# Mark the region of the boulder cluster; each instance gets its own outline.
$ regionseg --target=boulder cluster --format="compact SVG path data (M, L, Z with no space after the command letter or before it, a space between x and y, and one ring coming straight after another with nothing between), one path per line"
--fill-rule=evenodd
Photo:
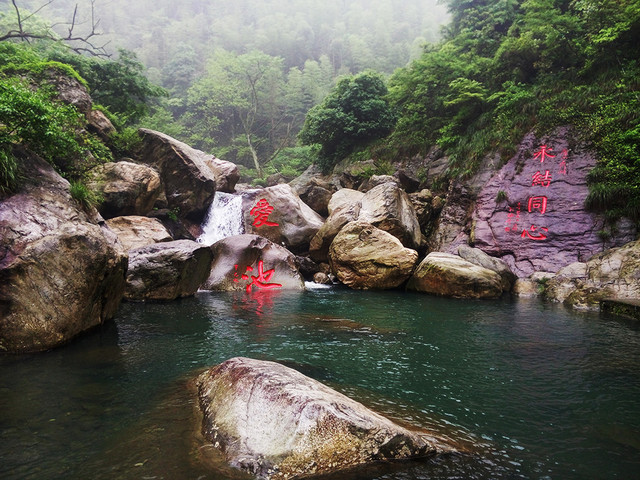
M602 219L582 207L586 193L586 175L595 160L592 154L577 147L563 159L562 170L546 170L546 180L538 181L541 165L527 166L538 139L527 136L516 156L501 167L489 158L478 175L464 182L452 181L445 196L433 195L408 167L400 165L394 175L368 175L370 168L349 166L327 177L312 167L296 180L259 189L239 184L238 166L193 148L162 133L140 129L141 144L135 156L95 167L89 174L88 186L101 200L96 210L79 205L70 195L70 185L47 164L27 151L17 148L26 181L21 190L0 201L0 280L0 350L10 352L38 351L54 347L113 316L122 298L130 301L169 300L189 296L201 289L255 292L274 289L305 289L305 280L320 283L340 283L354 289L404 289L436 295L467 298L498 298L506 292L522 295L540 295L579 308L597 308L601 299L639 299L638 248L633 223L622 220L614 229L618 236L602 241ZM209 245L197 241L216 192L240 196L239 229L245 233L228 237ZM563 146L569 131L562 130L543 141ZM437 158L426 171L437 171ZM538 229L531 223L544 221Z

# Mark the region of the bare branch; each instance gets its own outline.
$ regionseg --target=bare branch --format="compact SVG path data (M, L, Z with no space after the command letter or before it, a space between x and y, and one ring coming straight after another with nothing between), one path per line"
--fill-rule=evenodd
M0 41L12 39L18 39L28 42L31 40L49 40L63 43L71 50L77 53L84 53L99 57L105 57L107 58L111 56L105 48L110 43L107 42L101 46L94 44L91 39L100 35L97 31L99 20L95 20L95 0L91 0L91 31L85 35L77 35L74 33L75 27L81 23L77 23L78 5L76 4L71 21L62 25L68 25L66 37L58 37L50 29L58 24L49 27L49 31L42 33L36 33L25 31L23 23L54 1L49 0L26 17L22 17L20 9L17 4L16 0L11 0L16 13L17 29L11 30L0 36Z

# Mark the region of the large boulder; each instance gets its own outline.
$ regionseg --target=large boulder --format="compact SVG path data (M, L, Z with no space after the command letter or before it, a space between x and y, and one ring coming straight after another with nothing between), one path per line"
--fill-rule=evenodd
M407 289L431 294L461 298L497 298L503 293L502 284L502 279L498 273L467 261L458 256L441 252L432 252L422 261L407 284Z
M361 207L358 219L372 225L393 235L401 241L404 246L414 249L418 249L422 243L422 236L416 214L408 195L394 182L386 182L375 187L368 191L361 200Z
M498 273L502 280L502 289L507 292L511 290L517 277L515 275L511 270L507 263L500 259L490 256L478 248L474 248L467 245L461 245L458 249L458 255L465 260Z
M561 269L545 284L545 297L558 302L562 302L576 309L598 309L601 301L605 299L613 299L629 301L640 301L640 241L633 241L619 248L615 248L594 256L586 262L576 262Z
M636 238L634 224L624 219L608 232L612 237L603 243L602 233L604 218L600 215L587 211L584 205L588 194L587 175L596 164L597 158L592 149L576 140L570 128L560 128L545 137L539 138L532 134L525 136L515 156L497 172L479 192L473 215L471 243L491 255L504 259L518 277L526 277L537 271L557 272L563 267L575 262L583 262L604 249L622 245Z
M111 218L119 216L136 215L147 215L153 208L155 203L163 192L160 176L154 169L146 165L142 165L127 161L122 161L113 163L108 163L97 166L88 173L89 179L86 186L100 196L101 200L98 208L103 218Z
M223 451L229 463L263 479L300 478L334 472L374 462L432 456L455 451L448 443L425 431L407 429L372 411L361 404L292 369L276 363L245 358L233 358L202 373L197 379L199 403L203 414L203 435L217 448Z
M41 159L22 151L18 153L24 182L21 190L0 200L0 352L30 352L46 350L60 345L113 317L121 301L124 292L127 255L114 234L105 226L95 209L86 212L71 197L69 184Z
M98 110L91 110L86 114L87 124L87 129L100 137L104 141L108 141L112 135L116 133L115 127L102 111Z
M289 184L281 184L275 186L262 189L248 191L243 193L243 212L245 232L265 237L275 243L281 244L290 249L296 251L306 250L311 240L324 223L324 219L301 200Z
M125 297L129 300L139 301L154 300L172 300L193 295L205 281L209 275L213 258L213 253L209 247L187 239L156 244L135 249L129 252L129 268L127 273Z
M352 288L359 289L386 289L398 287L410 277L418 260L418 253L414 250L405 248L396 237L365 222L359 220L345 225L334 239L331 245L329 253L329 260L333 272L341 282Z
M175 211L180 218L188 221L193 224L198 225L202 222L212 202L216 189L216 176L210 165L213 156L193 148L167 135L147 129L139 129L142 140L142 145L139 156L140 161L153 167L159 172L164 187L169 210Z
M44 84L52 86L56 93L57 98L64 103L75 107L83 115L88 116L92 108L92 100L87 89L78 79L71 76L55 67L49 67L42 72L44 77Z
M333 194L331 199L328 205L328 213L331 214L335 210L346 205L347 206L359 205L364 197L364 193L359 191L347 188L342 188Z
M345 203L334 209L326 221L316 234L312 239L309 246L309 254L314 261L321 262L327 262L329 259L329 249L335 237L346 224L357 220L360 212L360 202L355 203Z
M231 162L219 159L214 156L206 156L204 158L206 163L211 169L214 172L216 180L216 191L227 193L232 193L235 191L235 187L240 178L240 174L237 165Z
M304 281L299 272L295 256L285 248L270 241L266 238L251 234L244 234L227 237L217 242L210 247L214 256L214 261L208 278L201 288L211 290L257 292L265 290L304 290Z
M173 239L171 235L159 219L140 216L124 216L110 219L106 221L107 225L117 236L121 243L127 251L151 245L156 243L172 241Z

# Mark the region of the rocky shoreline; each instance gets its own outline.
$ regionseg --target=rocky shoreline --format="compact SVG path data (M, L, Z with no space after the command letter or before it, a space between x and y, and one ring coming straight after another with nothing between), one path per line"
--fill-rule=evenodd
M26 181L21 190L0 201L0 228L2 232L0 351L20 353L45 350L63 344L82 332L112 318L120 301L166 301L194 294L198 289L221 290L304 289L303 281L340 282L354 289L404 288L429 294L462 298L495 298L507 293L523 296L541 295L579 309L598 309L601 299L640 299L640 243L631 222L620 220L616 236L603 240L597 236L605 220L585 210L578 201L586 194L586 173L594 158L589 154L568 154L563 167L571 178L559 177L560 188L551 190L553 175L539 185L535 184L540 165L529 168L531 151L541 142L564 144L570 129L560 129L553 138L526 138L518 154L502 168L489 167L463 184L453 181L445 197L433 194L402 168L395 176L357 177L353 168L325 177L312 168L294 182L257 189L238 185L238 168L158 132L141 130L142 145L136 160L130 158L94 168L90 185L103 199L97 210L84 208L70 197L70 185L47 164L25 150L17 149ZM241 235L224 239L211 246L196 242L217 189L241 196Z
M582 207L587 190L586 175L595 163L595 156L571 139L571 129L563 128L544 138L526 137L514 157L502 166L489 157L474 178L452 181L446 191L434 192L425 187L440 178L442 159L435 157L397 165L395 175L368 175L362 165L342 166L326 177L311 167L295 181L258 188L238 184L238 167L158 132L140 129L141 147L134 157L95 167L88 186L102 199L97 208L82 205L71 196L71 186L51 166L24 148L14 148L24 181L19 190L0 198L0 353L28 353L50 350L113 318L122 301L169 301L195 294L197 290L238 291L254 296L270 290L304 290L306 281L343 284L358 290L401 289L457 298L496 298L506 294L543 297L580 309L599 309L601 301L632 303L640 301L640 244L634 224L622 218L614 226ZM454 452L456 448L424 433L410 432L308 378L274 363L234 358L202 375L198 380L205 435L224 450L231 463L263 478L286 478L330 472L380 460L410 458ZM238 223L243 233L223 238L210 245L197 241L217 191L242 197ZM279 442L259 436L264 423L272 425ZM232 409L256 412L244 421ZM244 432L237 429L249 420L260 423ZM541 151L549 153L546 164L539 159ZM264 397L253 397L257 391L267 392ZM428 175L419 181L418 169ZM281 403L285 396L291 411Z

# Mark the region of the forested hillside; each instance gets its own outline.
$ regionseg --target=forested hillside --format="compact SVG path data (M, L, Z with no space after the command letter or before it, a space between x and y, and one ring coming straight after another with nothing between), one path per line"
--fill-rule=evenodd
M525 133L533 128L541 133L559 125L574 125L583 139L591 143L601 156L600 164L590 173L591 194L587 201L589 207L608 211L613 218L624 214L640 219L640 63L640 2L636 0L617 0L604 2L596 0L447 0L452 19L443 42L430 48L409 67L398 71L390 81L390 96L392 103L401 113L394 131L384 145L395 155L425 152L436 144L450 157L450 175L465 175L474 171L483 155L490 151L500 151L506 159Z
M447 19L446 8L435 0L364 0L314 2L306 0L270 1L154 1L96 0L93 4L93 22L99 21L95 42L117 56L118 48L130 51L126 58L141 62L149 79L167 90L166 98L154 107L152 115L141 122L145 126L160 130L221 157L253 168L248 175L261 177L284 168L289 176L294 175L311 162L312 149L296 147L296 136L302 126L307 111L322 100L340 76L371 69L388 74L419 56L423 43L438 40L441 24ZM77 3L77 31L90 28L92 10L90 1L55 0L37 13L43 24L59 24L56 29L62 36ZM15 2L27 11L35 11L47 2L36 0ZM13 13L10 7L4 22L12 21Z
M640 217L640 154L639 87L640 0L445 0L437 7L433 1L276 1L200 2L99 0L79 4L76 27L85 31L99 21L95 43L114 55L108 60L81 56L35 43L44 60L70 63L88 83L94 97L121 126L140 125L158 129L200 148L246 167L244 173L259 180L277 171L293 177L314 160L327 169L352 152L386 161L422 155L437 145L449 159L449 177L471 175L488 152L499 152L506 160L525 133L534 129L542 133L560 125L570 125L600 153L600 164L591 172L590 208L608 211L610 216ZM16 21L13 4L38 10L36 16L23 15L23 23L34 31L71 17L75 3L70 0L47 2L27 1L5 4L1 30L8 31ZM444 20L444 6L451 18L438 42L438 24Z

